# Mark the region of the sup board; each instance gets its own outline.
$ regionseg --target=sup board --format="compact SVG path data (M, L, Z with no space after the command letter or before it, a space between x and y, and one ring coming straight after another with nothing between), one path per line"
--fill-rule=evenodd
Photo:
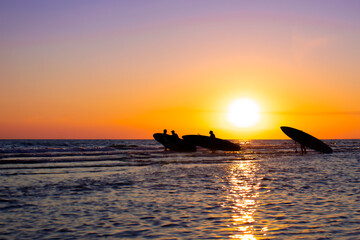
M183 152L192 152L196 151L196 146L194 145L192 145L177 137L175 137L171 135L160 133L157 133L153 134L154 139L160 143L166 148L174 151Z
M300 130L290 127L282 126L281 129L286 135L295 141L304 146L315 150L324 153L331 153L334 151L329 146L320 140L313 136Z
M240 150L240 146L227 140L216 138L212 138L208 136L200 135L186 135L182 137L184 141L190 144L206 148L213 150L232 151L238 151Z

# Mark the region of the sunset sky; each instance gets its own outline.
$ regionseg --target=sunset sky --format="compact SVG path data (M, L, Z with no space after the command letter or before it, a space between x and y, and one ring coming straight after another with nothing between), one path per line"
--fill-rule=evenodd
M151 139L153 133L174 130L181 136L187 134L207 134L212 129L217 137L232 139L256 139L287 138L279 128L284 125L299 128L321 139L344 138L360 138L360 1L354 0L249 1L233 0L192 0L66 1L13 0L0 2L0 138L53 138ZM236 99L250 99L259 105L260 117L256 125L245 127L236 126L226 119L228 108Z

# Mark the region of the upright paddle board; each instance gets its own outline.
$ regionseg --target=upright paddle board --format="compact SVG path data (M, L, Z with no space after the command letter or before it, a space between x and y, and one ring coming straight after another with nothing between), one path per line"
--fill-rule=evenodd
M177 137L171 135L160 133L156 133L154 134L153 135L154 139L160 143L166 148L174 151L183 152L192 152L196 151L196 146L185 142L185 141Z
M240 146L227 140L225 140L217 138L212 138L208 136L198 135L186 135L182 137L184 141L190 144L206 148L213 150L232 151L238 151L240 150Z
M329 146L320 140L314 137L309 134L297 129L290 127L282 126L281 129L286 135L295 141L304 146L315 150L324 153L331 153L334 151Z

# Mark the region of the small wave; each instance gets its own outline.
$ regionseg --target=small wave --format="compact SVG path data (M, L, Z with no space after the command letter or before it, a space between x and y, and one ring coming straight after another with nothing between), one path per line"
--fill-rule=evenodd
M132 149L137 148L137 145L133 144L129 145L125 144L112 144L110 147L118 149L125 149L129 150L127 149Z
M11 154L3 155L3 157L0 161L0 164L21 163L29 163L50 162L73 161L86 160L90 160L107 159L116 158L119 156L123 156L128 155L127 153L115 152L87 152L83 153L75 152L66 152L62 153L46 153L36 154L32 153L20 154Z
M226 152L218 151L213 153L207 149L198 148L197 152L191 153L181 153L169 151L164 151L162 145L152 140L50 140L46 141L30 140L0 140L0 169L9 169L15 167L9 165L20 165L15 168L28 168L23 165L30 165L43 164L44 169L56 163L62 163L70 168L74 165L82 163L91 165L90 162L107 163L109 161L122 165L129 166L138 166L162 164L206 164L263 159L299 155L295 150L294 142L290 140L265 140L237 141L242 147L240 151L236 152ZM326 140L327 143L333 147L335 153L358 153L360 150L360 140ZM309 149L307 157L317 153Z
M22 164L46 164L67 163L72 163L70 164L76 163L97 162L102 162L113 161L111 162L120 161L124 161L129 160L128 156L123 154L121 155L116 154L118 155L106 155L104 158L104 155L98 155L92 156L93 158L81 156L71 156L70 158L66 156L59 157L55 158L42 158L38 157L34 158L16 159L10 159L0 160L0 165L2 165L1 169L3 169L8 168L3 165Z
M16 154L37 153L53 153L72 152L84 152L105 151L113 151L115 150L111 147L86 147L88 148L82 147L61 148L47 148L49 147L43 148L38 147L34 148L22 148L4 149L0 149L0 153L3 157L6 154Z

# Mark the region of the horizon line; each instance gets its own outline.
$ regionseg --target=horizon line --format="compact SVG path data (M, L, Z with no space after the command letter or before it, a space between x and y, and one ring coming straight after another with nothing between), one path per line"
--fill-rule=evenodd
M157 141L153 138L138 138L130 139L104 138L0 138L0 141L4 141L9 140L9 141L14 140L126 140L139 140L137 141L146 140L152 140ZM294 141L293 139L289 138L254 138L250 139L232 138L226 139L228 138L223 138L221 139L230 140L245 140L249 141L254 140L289 140ZM321 140L360 140L360 138L318 138Z

